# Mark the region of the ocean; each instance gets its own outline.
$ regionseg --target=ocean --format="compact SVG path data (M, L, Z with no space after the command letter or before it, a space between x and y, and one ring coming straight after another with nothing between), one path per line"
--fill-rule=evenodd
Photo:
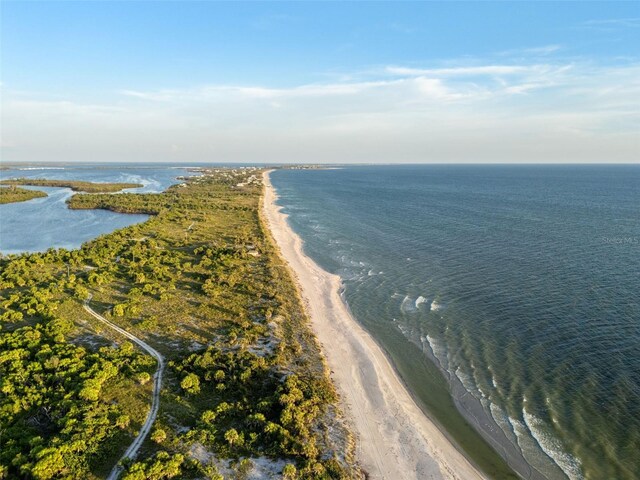
M293 228L305 241L305 252L328 271L339 274L344 280L344 297L357 320L361 322L387 352L417 400L468 451L474 446L458 417L467 420L524 478L569 479L640 479L640 225L640 166L427 165L423 166L363 166L321 170L278 170L270 176Z

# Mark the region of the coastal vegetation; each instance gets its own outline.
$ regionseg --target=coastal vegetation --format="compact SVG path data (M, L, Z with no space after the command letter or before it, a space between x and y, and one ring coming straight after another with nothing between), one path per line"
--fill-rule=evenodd
M14 186L9 187L4 187L0 188L0 204L4 204L11 203L27 201L36 198L40 198L48 196L45 192L40 191L21 188Z
M252 471L292 478L361 478L361 472L354 466L352 441L336 406L336 395L295 287L260 219L261 172L255 169L208 169L161 194L75 195L69 201L70 208L99 208L122 212L153 214L148 221L97 238L70 252L64 249L0 257L0 478L104 478L141 428L149 410L156 360L87 313L83 306L89 297L92 310L143 340L163 355L167 363L160 396L160 412L136 459L124 462L123 479L176 478L247 478Z
M94 193L113 193L118 192L124 189L137 188L142 187L142 184L130 183L102 183L82 181L56 180L27 178L19 178L17 179L11 179L0 181L0 184L7 185L22 185L46 187L65 187L77 192Z

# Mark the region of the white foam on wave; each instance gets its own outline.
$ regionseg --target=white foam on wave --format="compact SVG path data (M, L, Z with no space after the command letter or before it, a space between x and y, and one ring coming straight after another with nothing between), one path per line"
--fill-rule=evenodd
M478 369L472 360L469 360L469 365L471 370L471 374L474 380L474 384L476 385L477 392L481 395L482 399L489 399L490 395L483 387L482 382L482 378L481 373L484 369Z
M421 304L423 304L428 303L426 298L422 296L418 296L418 297L415 301L415 305L417 309Z
M416 311L417 309L415 303L415 301L407 295L406 294L400 306L400 311L403 313L412 313Z
M518 445L517 439L511 422L510 421L509 417L505 411L493 402L490 402L489 407L489 411L492 417L496 423L505 434L505 435L514 445Z
M498 395L503 395L503 388L501 387L495 372L491 365L487 365L487 370L490 375L491 379L491 384L493 388L493 392L491 393L495 393Z
M548 395L546 398L545 396L545 402L547 406L549 415L551 419L554 424L559 424L559 421L554 411L553 405L552 404L551 399Z
M537 471L545 478L557 478L561 471L555 464L540 448L535 440L531 435L526 425L521 421L509 415L500 409L495 409L495 416L492 410L492 416L500 418L502 413L508 423L502 431L509 432L508 437L512 439L515 438L515 443L531 468ZM502 426L501 422L497 423Z
M580 462L576 457L565 451L564 447L559 439L549 432L546 423L541 419L523 409L523 417L526 425L531 434L541 448L567 476L571 480L583 480L583 476Z
M463 386L468 393L477 398L477 389L474 381L472 376L463 371L459 366L454 371L455 376L456 376Z
M440 304L435 300L434 299L431 303L430 308L431 311L438 311L442 309L442 305Z
M448 359L447 350L442 343L437 340L429 335L427 335L422 337L422 341L426 341L432 353L439 362L444 369L448 371Z
M527 413L525 409L522 410L524 422L509 415L507 411L493 402L489 401L488 410L491 416L510 442L519 449L523 456L533 469L539 472L546 477L557 478L561 470L570 480L583 480L580 464L578 460L564 451L556 438L549 434L543 433L540 427L544 422L536 417Z
M16 170L25 171L31 171L36 170L34 171L41 170L63 170L66 168L62 167L21 167L23 168L19 168Z
M396 325L400 332L406 337L408 337L409 331L409 329L405 326L402 324L398 322L396 322Z
M572 480L584 478L578 472L578 476L574 475L569 475L553 457L547 453L529 427L522 421L511 416L507 416L508 422L510 423L512 432L515 434L517 444L528 463L536 470L546 477L556 478L562 472Z
M511 430L515 435L517 443L521 451L528 461L535 467L539 468L538 462L536 462L534 458L529 455L534 450L535 446L533 441L525 424L522 422L510 416L507 416L508 421L511 426Z

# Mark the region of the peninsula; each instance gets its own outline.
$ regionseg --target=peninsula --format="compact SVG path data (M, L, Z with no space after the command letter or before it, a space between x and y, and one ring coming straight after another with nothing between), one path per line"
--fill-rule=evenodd
M46 193L41 191L21 188L14 186L8 187L0 187L0 204L3 204L21 202L31 200L36 198L40 198L47 197Z

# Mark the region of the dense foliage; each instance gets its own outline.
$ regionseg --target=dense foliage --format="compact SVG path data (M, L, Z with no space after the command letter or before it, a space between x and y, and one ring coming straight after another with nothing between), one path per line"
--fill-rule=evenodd
M148 221L98 238L73 251L60 250L0 258L0 473L10 478L101 478L110 470L138 430L149 408L154 361L82 310L82 302L91 294L92 308L155 347L169 361L161 396L160 413L137 461L128 463L123 478L218 478L221 473L241 477L264 463L288 478L345 478L359 475L351 465L351 444L335 410L335 395L292 282L264 230L259 213L261 185L257 170L211 170L161 194L74 195L69 203L71 208L105 208L117 211L154 214Z
M20 188L15 186L7 187L0 188L0 204L12 203L25 201L37 198L47 197L47 193L40 191Z
M106 384L121 381L150 366L147 358L135 351L130 343L124 343L120 348L104 347L93 353L66 341L65 334L73 327L70 321L54 320L38 324L34 327L26 326L0 337L0 423L4 428L0 443L0 458L6 475L10 473L41 479L49 479L67 475L78 476L90 473L93 462L112 451L116 451L123 436L112 426L117 423L126 428L128 421L119 405L106 402L101 390Z

